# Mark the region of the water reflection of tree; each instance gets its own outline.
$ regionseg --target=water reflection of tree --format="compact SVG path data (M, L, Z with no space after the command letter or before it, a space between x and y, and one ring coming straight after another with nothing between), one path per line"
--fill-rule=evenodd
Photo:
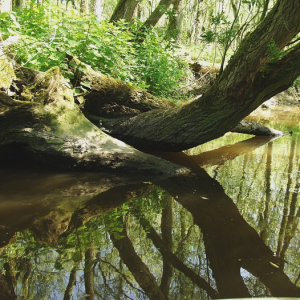
M240 269L244 268L261 280L274 296L300 296L300 289L296 287L278 266L278 260L274 257L272 252L262 241L256 231L245 222L232 201L224 192L220 185L202 170L196 177L176 177L158 184L167 191L192 214L195 223L200 227L203 234L207 257L215 279L218 291L220 297L249 297L250 294L240 274ZM136 280L150 299L166 299L167 293L162 291L162 285L159 285L147 266L137 254L127 233L126 223L120 217L118 221L122 226L122 231L118 231L123 238L115 237L114 231L109 231L114 245L118 249L120 256ZM196 284L203 289L213 298L217 295L214 289L202 278L182 263L170 250L170 241L166 245L145 218L140 216L140 220L148 236L161 254L163 260L187 276Z
M218 183L203 173L200 177L186 180L182 179L172 179L176 181L170 189L168 185L163 187L171 193L177 196L176 200L189 210L193 216L195 222L201 229L203 233L206 250L206 254L208 258L218 287L218 291L222 297L248 297L249 293L244 283L240 274L240 268L244 268L257 277L271 290L272 295L277 296L300 296L300 291L278 267L278 261L273 255L272 251L262 242L255 230L246 223L239 213L236 207L230 198L226 195L221 187Z
M103 252L115 251L110 260L102 258L101 253L105 237L101 237L101 243L92 237L99 230L99 224L89 225L95 216L104 215L114 208L121 207L124 202L137 197L142 201L144 196L155 187L150 183L135 184L114 187L98 195L74 212L67 231L61 237L60 244L64 245L65 240L74 235L78 237L78 243L75 247L82 249L81 257L83 262L81 265L80 259L74 260L70 269L69 278L64 295L64 299L70 299L73 289L76 285L76 275L78 268L83 268L83 274L86 297L90 299L109 296L119 299L126 293L123 288L124 284L139 295L146 295L151 299L168 299L174 296L172 289L179 281L174 282L176 274L181 273L181 286L185 286L187 279L201 290L203 300L208 294L211 298L224 297L250 297L251 295L241 275L241 268L247 270L261 281L271 292L272 296L300 296L299 288L293 284L280 266L280 261L275 258L270 250L252 227L250 227L240 214L236 206L217 181L209 177L205 171L200 170L193 176L181 176L154 183L169 193L162 211L160 229L155 225L143 210L142 205L138 205L138 200L132 204L127 204L125 212L120 209L115 210L111 217L104 217L107 231L112 242L110 249ZM199 247L199 242L203 239L207 256L199 252L200 260L208 260L210 270L205 273L203 269L198 266L191 267L184 257L189 254L183 246L186 240L195 242L195 248ZM140 224L151 244L146 255L156 248L161 257L161 262L155 262L144 258L137 250L135 238L139 237L137 228ZM172 232L179 224L174 223L174 199L186 209L181 209L181 220L184 221L184 216L188 211L193 218L193 224L181 224L186 233L181 236L180 241L175 241ZM293 218L285 223L286 232L296 229L297 223L294 216L299 216L296 206L297 197L291 200L290 212ZM85 226L92 236L88 238L88 242L84 243L79 233L81 226ZM281 249L280 255L284 255L289 242L290 235L286 234ZM189 239L196 224L201 229L201 237ZM151 263L155 263L162 266L160 273L155 271ZM100 276L103 284L101 288L106 292L99 294ZM143 291L140 291L132 281L133 277ZM118 280L111 280L113 271L118 276ZM26 268L23 267L23 278L26 278ZM173 249L176 242L177 252ZM134 219L136 224L129 223Z
M273 142L270 142L268 145L266 156L265 181L266 179L265 188L266 201L263 202L263 206L262 213L259 214L259 219L258 224L259 222L259 228L261 228L260 236L264 242L267 242L268 236L269 231L267 227L268 223L269 208L270 204L271 196L271 166L272 160Z
M288 163L288 179L287 184L283 211L277 247L276 254L281 260L280 268L283 269L284 267L284 260L285 254L289 246L292 239L295 235L297 228L300 215L300 209L297 210L298 193L300 186L299 180L295 180L295 174L299 175L299 168L298 159L299 155L298 150L299 136L297 139L293 139L291 145L289 158ZM293 172L293 170L296 166L296 168Z

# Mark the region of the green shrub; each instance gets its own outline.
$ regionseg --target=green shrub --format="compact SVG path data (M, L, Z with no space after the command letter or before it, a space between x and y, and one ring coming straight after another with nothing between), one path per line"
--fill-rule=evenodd
M135 38L138 31L137 27L131 26L121 21L115 25L104 21L99 22L94 15L83 16L75 11L62 11L58 6L52 5L47 7L43 6L37 6L32 3L30 8L9 14L5 14L0 20L1 32L3 36L20 35L20 41L13 51L20 63L24 66L44 71L54 66L58 66L63 70L66 77L72 78L73 74L68 69L66 61L67 55L75 56L96 70L127 82L147 89L154 94L167 97L180 88L182 84L181 80L186 74L187 66L174 57L174 48L169 44L164 42L162 36L153 29L146 33L146 37L142 43L135 42Z

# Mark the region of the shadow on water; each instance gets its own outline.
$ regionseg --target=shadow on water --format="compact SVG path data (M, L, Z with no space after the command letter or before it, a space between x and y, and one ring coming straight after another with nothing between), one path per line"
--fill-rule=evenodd
M168 154L168 159L192 168L195 172L190 175L179 176L158 181L95 173L67 173L47 172L36 169L2 167L0 171L0 233L1 253L0 292L3 299L12 299L16 296L23 299L203 299L266 297L300 297L300 270L299 215L298 185L299 135L274 141L264 138L254 138L243 141L232 140L230 146L214 145L215 150L206 150L191 156L184 154ZM288 157L279 153L288 152Z

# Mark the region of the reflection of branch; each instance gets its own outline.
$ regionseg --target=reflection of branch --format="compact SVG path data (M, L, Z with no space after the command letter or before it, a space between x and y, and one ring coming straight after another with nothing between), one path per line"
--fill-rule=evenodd
M164 241L166 247L168 251L172 251L172 220L173 222L172 215L172 197L169 195L167 195L167 203L166 207L164 207L162 211L161 224L162 237ZM169 293L170 287L173 271L172 264L171 266L170 262L163 257L163 272L160 287L163 293L168 300Z
M120 272L116 267L109 262L104 260L99 257L98 258L99 262L103 263L108 264L110 268L111 268L123 278L129 286L132 286L130 287L136 290L141 294L145 295L145 293L140 289L134 286L127 278L124 273Z
M263 242L255 230L243 219L233 201L227 196L219 183L213 179L204 171L200 171L197 177L179 177L159 183L159 185L172 195L176 196L176 200L191 213L194 219L194 223L198 225L202 232L207 256L220 294L223 298L244 297L251 297L240 274L240 268L244 268L257 277L269 288L273 296L300 296L300 288L296 287L285 273L278 268L276 258L274 258L273 253Z
M207 292L210 297L214 298L218 298L218 293L211 287L209 283L197 274L190 268L185 265L175 254L166 248L163 241L160 237L147 219L143 215L139 220L146 233L148 238L151 239L156 248L160 251L164 259L169 261L175 268L181 272L186 276L194 283L199 287ZM138 212L138 215L141 217L141 212Z
M84 274L84 278L85 290L88 295L87 299L90 300L94 299L95 292L94 287L94 267L96 262L95 257L95 248L93 242L92 243L89 248L85 251L85 261Z
M269 142L275 138L265 137L254 137L249 139L239 142L229 146L225 146L211 151L204 152L198 155L192 156L191 157L199 166L204 167L215 165L223 165L226 161L235 159L237 157L246 153L253 151Z
M63 300L67 300L71 299L72 294L74 286L75 286L76 282L76 274L79 263L75 263L73 267L70 272L69 279L67 286L65 291Z
M109 285L107 281L106 276L102 268L101 269L101 265L100 262L104 262L106 263L108 262L104 261L100 258L99 257L98 252L97 257L98 262L99 260L99 269L102 276L104 285L110 292L115 299L117 299L118 298L116 294L113 290ZM102 299L106 299L106 297L104 297L100 294L98 292L100 298ZM113 265L109 264L111 267L116 268ZM124 275L120 272L118 272L118 273ZM125 296L127 294L123 292Z
M105 213L113 209L113 208L121 206L124 202L140 197L145 194L149 193L152 189L153 185L146 183L141 183L139 184L134 184L122 186L117 186L99 194L86 203L85 206L78 209L73 213L69 226L68 230L61 236L64 237L68 235L74 231L74 229L78 228L83 225L87 222L92 218Z
M189 168L198 169L202 167L206 167L214 165L220 165L224 164L227 160L232 160L241 155L252 151L266 144L275 138L273 137L259 137L257 136L252 138L239 142L229 146L225 146L214 150L201 153L197 155L189 156L182 152L174 153L176 152L168 153L153 153L156 155L175 163L180 164Z
M133 246L127 234L125 223L118 217L118 224L124 229L118 234L122 236L122 239L117 239L112 229L108 229L112 242L119 252L121 258L124 262L134 277L137 282L144 291L150 300L167 300L157 284L155 278L147 266L141 259L135 251Z

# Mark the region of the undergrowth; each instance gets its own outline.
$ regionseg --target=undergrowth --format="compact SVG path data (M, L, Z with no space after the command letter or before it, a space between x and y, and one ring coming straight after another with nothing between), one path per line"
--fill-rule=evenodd
M82 16L76 11L65 11L54 5L46 7L32 3L29 8L9 13L0 13L0 28L3 39L16 35L20 39L10 50L21 65L27 67L45 71L54 66L59 66L66 77L71 79L74 75L68 70L67 56L75 56L96 70L120 79L129 84L136 85L147 90L155 95L167 97L176 97L182 86L188 71L188 65L174 56L175 46L171 42L165 41L162 33L152 28L145 34L144 42L138 42L136 38L139 26L120 22L114 25L105 21L98 21L94 15Z

